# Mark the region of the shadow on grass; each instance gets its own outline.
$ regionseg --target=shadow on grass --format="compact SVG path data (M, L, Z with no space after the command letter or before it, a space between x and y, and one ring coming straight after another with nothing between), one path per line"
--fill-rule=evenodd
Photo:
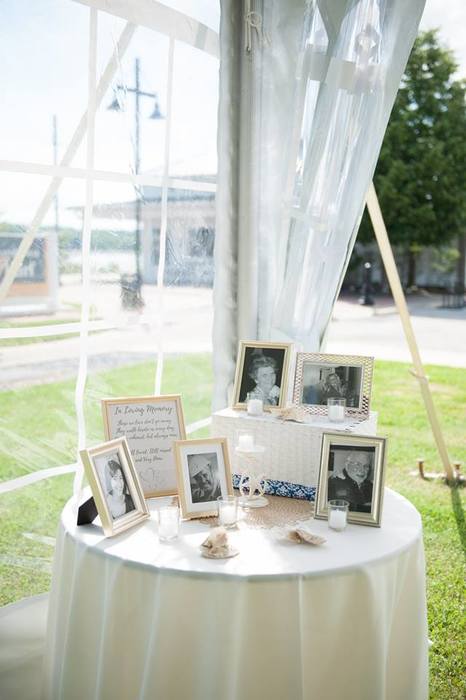
M464 488L461 486L455 485L450 487L451 498L452 502L453 511L456 522L459 535L464 555L466 556L466 525L465 516L460 497L460 491Z

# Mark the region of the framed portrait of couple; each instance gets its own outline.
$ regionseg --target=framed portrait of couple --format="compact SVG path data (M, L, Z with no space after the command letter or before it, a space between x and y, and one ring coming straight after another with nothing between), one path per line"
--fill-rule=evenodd
M328 519L328 501L337 499L348 501L348 522L365 525L380 526L382 510L386 455L386 438L352 435L341 433L324 433L322 439L321 459L315 507L315 517L319 519Z
M326 415L329 399L344 399L346 416L363 417L369 414L373 367L373 357L311 353L297 353L296 368L293 396L293 403L302 407L307 413Z

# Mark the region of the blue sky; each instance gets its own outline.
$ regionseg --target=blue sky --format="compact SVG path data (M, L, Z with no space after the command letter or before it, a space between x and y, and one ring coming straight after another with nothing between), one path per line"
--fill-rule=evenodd
M52 163L52 115L57 114L59 135L59 157L68 142L87 102L87 61L88 7L70 0L3 0L0 4L0 61L2 67L0 125L0 159ZM171 147L171 175L212 173L216 171L216 131L218 72L218 61L178 42L176 49L173 106L173 137ZM134 104L130 98L127 113L119 114L106 110L114 95L108 94L97 117L95 165L98 169L126 172L133 158ZM166 111L168 41L165 37L148 30L138 29L121 67L118 79L133 84L135 56L141 59L143 89L158 92L162 111ZM28 224L49 181L47 176L0 173L0 218ZM466 45L464 41L466 10L465 0L427 0L420 28L440 27L440 36L456 53L461 65L459 73L466 76ZM162 171L166 122L148 120L154 104L147 99L142 106L141 132L142 170ZM101 12L99 16L98 73L102 71L124 25L123 21ZM67 180L61 187L62 222L73 223L73 216L66 212L66 207L83 205L84 199L83 182ZM132 189L128 186L99 183L95 189L95 201L119 201L132 198ZM216 0L196 0L197 18L214 28L218 27L220 3ZM193 0L165 0L166 4L188 13L193 11ZM85 166L85 142L72 164L79 167Z

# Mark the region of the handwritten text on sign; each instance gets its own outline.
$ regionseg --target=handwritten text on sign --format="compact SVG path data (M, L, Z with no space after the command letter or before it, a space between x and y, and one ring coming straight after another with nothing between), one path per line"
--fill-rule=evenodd
M178 411L178 405L176 400L158 400L151 402L145 401L119 404L106 402L106 407L110 434L110 438L126 436L145 495L152 493L169 491L176 492L176 473L173 449L173 441L184 438L184 430L180 426L180 417Z

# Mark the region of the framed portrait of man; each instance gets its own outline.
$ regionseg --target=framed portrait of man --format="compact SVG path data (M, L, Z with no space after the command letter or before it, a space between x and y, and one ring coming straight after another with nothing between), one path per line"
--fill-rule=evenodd
M149 513L126 438L122 437L80 451L80 455L86 476L88 480L105 535L111 536L119 533L149 517Z
M180 501L181 511L184 518L193 518L211 516L216 516L218 512L218 498L222 496L233 495L232 481L227 442L226 438L212 438L206 439L175 441L175 448L178 482L178 492Z
M262 341L241 341L239 346L233 397L233 408L238 409L246 409L249 399L260 399L263 403L264 410L268 411L274 407L283 407L286 402L286 395L291 344L287 343L269 343Z
M328 519L328 500L342 500L348 502L348 522L376 526L380 526L382 510L386 452L386 439L381 437L372 437L341 433L324 433L322 439L321 459L316 499L315 518Z
M306 413L326 415L329 399L344 399L345 409L345 414L349 416L367 416L369 412L372 385L373 357L336 355L313 353L297 353L296 368L293 395L293 403L303 407Z

